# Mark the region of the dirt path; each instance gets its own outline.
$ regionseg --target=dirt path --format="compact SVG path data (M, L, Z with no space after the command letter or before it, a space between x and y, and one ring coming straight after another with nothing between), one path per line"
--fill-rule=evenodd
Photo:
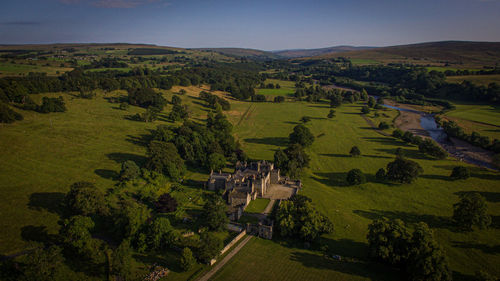
M262 213L263 214L267 216L267 215L271 213L273 207L275 202L275 199L271 199L270 201Z
M208 272L203 276L196 281L207 281L219 270L235 255L254 237L252 236L246 236L243 241L234 248L230 253L225 256L223 260L218 263Z

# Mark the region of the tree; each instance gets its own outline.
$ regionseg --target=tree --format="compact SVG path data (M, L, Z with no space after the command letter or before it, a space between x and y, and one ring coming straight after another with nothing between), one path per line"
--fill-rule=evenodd
M300 124L296 126L295 126L292 133L289 135L289 139L291 144L299 144L304 147L307 147L313 144L315 138L312 134L308 128L301 124Z
M198 248L198 252L197 256L202 262L209 263L211 259L215 258L219 255L220 251L223 247L223 241L213 233L205 231L200 236L200 247Z
M174 105L178 105L180 106L182 102L181 98L179 96L173 95L172 98L171 103Z
M70 186L70 191L66 194L65 201L66 205L72 214L79 215L87 216L88 215L99 214L103 215L108 213L109 210L103 193L95 187L93 183L85 182L77 182Z
M173 228L170 223L169 219L164 217L157 217L149 227L148 236L148 242L150 249L158 251L166 249L173 241Z
M122 280L126 280L130 277L131 273L131 269L133 261L132 258L132 251L130 247L130 240L124 240L118 247L118 248L113 251L111 261L111 273L116 276L121 278Z
M470 176L470 169L466 167L461 166L457 166L455 167L454 167L450 176L450 178L455 180L464 179L468 179Z
M368 107L373 108L375 106L376 102L375 98L372 96L370 96L368 100Z
M140 169L135 162L131 160L126 160L128 161L123 162L121 167L120 176L120 180L123 181L127 181L136 179L140 174Z
M148 147L147 156L148 154L148 161L146 167L151 170L164 174L177 181L181 179L185 172L186 168L183 160L178 153L177 149L174 144L165 142L157 141L151 141Z
M368 226L369 233L368 233L367 238L369 245L369 253L371 257L379 260L394 266L400 266L404 265L409 256L409 242L411 235L403 221L398 219L394 220L389 220L385 218L378 219Z
M104 252L106 246L103 241L92 238L90 231L96 226L90 217L77 215L63 221L63 225L60 230L60 236L64 238L64 243L73 249L73 252L86 259L87 259L96 264L101 264L105 262L105 256Z
M38 112L42 113L57 112L65 112L66 108L65 103L62 96L57 97L59 98L53 98L43 97L42 100L42 104L38 107Z
M2 102L0 102L0 123L12 123L18 120L23 120L23 116L15 111L11 109L5 104Z
M369 98L369 96L366 90L364 88L361 90L360 97L362 100L368 100Z
M332 107L332 108L340 106L342 103L342 98L340 94L334 94L330 96L330 107Z
M335 116L335 110L331 109L328 114L327 117L330 118L336 117Z
M346 181L351 185L358 185L366 182L366 179L364 175L361 170L357 169L351 169L347 174Z
M304 150L304 148L299 144L292 144L283 152L286 154L288 161L283 169L283 172L293 178L298 178L303 168L308 167L309 162L310 158Z
M224 155L220 154L221 153L214 152L208 156L208 168L213 171L217 171L220 170L225 167L226 163L226 159L225 159Z
M397 157L393 162L388 163L387 168L387 172L386 176L388 180L397 182L402 183L410 183L417 179L420 174L423 173L423 169L419 164L415 162L401 157Z
M155 205L157 212L162 213L168 213L176 211L178 204L177 200L174 198L168 193L163 193L159 198Z
M402 138L403 134L402 130L398 129L395 129L392 134L392 136L399 139Z
M465 231L471 231L473 228L475 226L481 229L486 228L491 224L491 217L487 213L487 206L486 201L483 196L476 192L471 193L466 193L460 196L460 201L453 205L454 210L452 220L457 224L459 228Z
M306 123L310 121L311 121L311 117L307 116L303 116L300 120L301 122Z
M369 114L370 112L370 108L367 106L363 106L361 110L361 113L364 114Z
M419 150L420 152L428 154L439 159L445 159L448 155L446 151L443 149L431 139L425 139L419 143Z
M189 270L195 265L196 261L190 248L186 247L182 250L180 262L181 267L184 271L188 271Z
M358 147L357 146L353 146L350 151L351 152L349 152L352 157L356 157L361 155L361 153Z
M381 130L389 129L390 127L388 123L384 121L383 121L379 124L378 128Z
M279 103L283 102L285 101L285 97L281 96L277 96L274 98L274 102Z
M62 249L59 247L54 245L46 248L38 247L31 252L26 256L25 262L25 266L23 279L27 281L42 281L63 280L64 278L61 270L64 262L64 258L62 254Z
M129 199L127 200L123 200L119 202L119 207L113 211L113 221L114 219L113 231L117 240L122 240L122 239L134 236L143 226L148 221L151 216L151 212L149 208L145 205L139 203L134 200Z
M207 199L203 209L204 210L205 218L204 222L206 226L215 231L219 231L224 230L229 220L226 214L227 208L226 204L223 199L219 196L215 194L211 194Z
M128 103L124 102L121 102L119 108L122 110L128 110L130 106Z
M494 276L493 276L487 272L481 270L476 272L474 277L474 281L498 281L499 279Z
M376 173L375 177L376 177L377 180L381 182L385 181L386 177L386 173L384 168L380 168Z
M289 161L288 157L284 151L280 149L279 149L275 152L274 157L274 165L278 168L284 171L287 169L288 161Z

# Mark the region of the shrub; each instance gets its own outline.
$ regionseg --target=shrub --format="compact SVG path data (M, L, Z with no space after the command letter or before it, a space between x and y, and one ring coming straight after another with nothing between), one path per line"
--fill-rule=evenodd
M457 166L455 167L454 167L450 176L451 178L456 180L461 179L466 179L470 177L470 169L466 167L461 166Z
M361 155L361 153L358 147L357 146L353 146L350 151L351 152L349 152L352 157L356 157Z
M370 108L367 106L363 106L361 110L361 113L364 114L369 114L370 112Z
M378 127L381 131L382 130L389 129L390 127L388 123L386 122L381 122Z
M486 228L491 224L491 217L487 213L487 206L486 201L483 196L476 192L471 193L466 193L460 196L461 200L457 203L453 205L454 210L452 219L453 219L460 229L467 231L471 231L474 226L476 226L481 229Z
M366 182L366 179L364 175L361 170L357 169L351 169L347 174L347 178L346 176L347 182L351 185L356 185L361 184Z
M23 120L23 116L9 108L6 104L0 102L0 123L12 123L16 121L17 120Z
M129 104L125 102L121 102L119 108L122 110L127 110L129 108Z
M399 129L395 129L392 134L392 136L396 138L401 139L403 135L403 131Z
M257 95L252 96L251 100L254 102L264 102L266 101L266 97L265 96L261 94L257 94Z
M393 181L403 183L410 183L417 179L418 177L423 171L422 167L418 163L401 157L397 157L393 162L388 163L387 168L387 179Z
M184 271L188 271L189 270L193 267L196 262L196 261L191 250L187 247L182 250L180 262L181 267Z
M385 180L386 178L386 173L384 168L380 168L376 173L375 177L376 177L377 180L381 182Z
M286 99L282 96L277 96L274 98L274 102L279 103L286 101L284 100Z
M439 159L445 159L448 155L446 151L440 147L437 143L430 139L426 139L422 141L421 141L419 145L419 151L422 152Z

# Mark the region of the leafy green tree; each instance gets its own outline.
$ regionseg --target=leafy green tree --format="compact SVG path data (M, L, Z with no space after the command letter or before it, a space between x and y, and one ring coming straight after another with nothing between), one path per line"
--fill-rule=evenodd
M327 117L330 118L336 117L335 116L335 110L331 109L328 114Z
M284 151L280 149L279 149L275 152L274 157L274 165L278 168L284 171L287 169L288 161L289 161L288 157Z
M376 102L375 98L371 96L370 96L368 100L368 107L373 108L375 106Z
M122 110L128 110L130 106L128 103L124 102L121 102L119 108Z
M151 170L164 174L177 181L181 179L185 172L186 168L183 160L180 156L174 144L165 142L157 141L151 141L148 147L147 156L148 154L148 161L146 167Z
M111 261L111 274L121 278L122 280L126 280L130 278L132 273L131 268L133 263L132 252L130 245L130 240L124 240L118 247L118 248L113 251Z
M90 261L96 264L100 264L104 263L106 258L104 253L106 245L100 240L92 238L90 231L95 225L91 218L83 216L74 216L65 220L60 230L60 234L64 239L65 244L66 244L74 250L73 252Z
M455 180L464 179L468 179L470 176L470 169L466 167L461 166L457 166L455 167L454 167L450 176L450 178Z
M410 246L409 243L411 235L403 221L398 219L394 220L389 220L383 217L382 219L378 219L368 226L369 233L368 233L367 238L369 245L369 252L370 256L393 266L403 266L406 262L409 256L409 250Z
M220 170L225 167L226 163L226 159L225 159L224 155L220 154L221 153L214 152L208 156L208 165L211 171L216 171Z
M184 271L188 271L196 264L196 260L193 255L192 251L187 247L186 247L182 250L180 262L181 267Z
M70 187L70 191L66 194L65 201L66 205L72 214L84 215L85 216L95 214L99 214L103 215L107 214L109 210L103 193L95 187L93 183L85 182L76 182Z
M364 88L361 90L360 97L361 99L366 101L367 100L369 99L369 96L366 90Z
M392 134L392 136L399 139L402 138L403 134L403 131L399 129L395 129Z
M169 219L164 217L157 217L149 227L148 236L148 240L150 248L157 251L166 249L173 241L173 228L170 223Z
M357 146L353 146L350 151L349 154L353 157L357 157L361 155L361 153L358 147Z
M382 130L389 129L390 127L388 123L383 121L383 122L380 123L378 127L381 131Z
M388 180L397 182L402 183L410 183L416 180L421 173L423 173L423 169L419 164L415 162L401 157L397 157L393 162L388 163L386 176Z
M135 162L131 160L126 160L128 161L123 162L121 167L120 176L120 180L123 181L127 181L136 179L140 174L140 169Z
M173 95L172 98L171 103L174 105L181 105L182 101L181 98L175 95Z
M301 124L300 124L296 126L295 126L292 133L289 135L289 139L291 144L299 144L304 147L307 147L313 144L315 138L308 128Z
M367 106L363 106L361 110L361 113L364 114L369 114L370 112L370 108Z
M386 173L384 168L380 168L376 173L375 177L376 177L377 180L381 182L385 181L386 177Z
M227 223L228 225L229 220L226 214L227 208L226 204L223 199L219 196L215 194L211 194L207 199L203 209L205 215L204 220L206 226L215 231L220 231L226 228Z
M143 226L146 222L151 216L151 210L146 206L137 202L134 200L129 199L127 200L123 200L119 202L119 207L113 211L113 219L114 223L113 227L113 231L117 240L119 240L130 237L134 236Z
M281 96L277 96L274 98L274 102L279 103L281 103L285 101L285 97Z
M12 123L19 120L23 120L23 116L15 111L11 109L5 104L2 102L0 102L0 123Z
M342 103L342 97L338 94L334 94L330 96L330 107L332 107L332 108L340 106Z
M311 121L311 117L307 116L303 116L300 120L301 122L306 123L310 122Z
M499 279L485 271L481 271L483 270L475 272L474 281L498 281Z
M198 258L203 262L208 263L212 259L218 257L220 251L223 247L223 241L213 233L206 231L200 235L200 246L198 249L197 254Z
M38 107L38 112L42 113L57 112L65 112L66 108L65 103L62 96L57 97L59 98L53 98L43 97L42 100L42 104Z
M23 274L22 280L31 281L41 281L64 280L64 277L61 270L64 262L64 258L62 254L62 249L59 247L54 245L46 248L38 247L28 254L25 259L25 267L23 271L24 275Z
M486 201L483 196L476 192L471 193L466 193L460 196L460 201L453 205L454 209L452 220L455 221L459 228L465 231L471 231L473 228L475 226L481 229L486 228L491 224L491 217L487 213L487 206Z
M438 159L444 159L447 157L448 153L432 140L430 139L425 139L419 143L419 151L423 153L425 153L434 157Z
M366 182L366 179L364 175L361 170L357 169L351 169L347 174L346 181L351 185L358 185Z

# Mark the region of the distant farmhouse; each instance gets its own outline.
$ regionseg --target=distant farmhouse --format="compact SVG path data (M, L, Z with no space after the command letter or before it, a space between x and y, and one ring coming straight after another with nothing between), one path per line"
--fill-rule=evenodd
M274 167L273 163L265 161L259 161L257 162L245 163L237 162L234 173L211 172L210 176L207 182L207 189L214 191L223 190L223 195L229 206L228 214L231 220L235 221L239 219L245 209L251 201L257 198L282 199L288 199L301 188L301 180L291 180L285 177L280 177L280 170Z

